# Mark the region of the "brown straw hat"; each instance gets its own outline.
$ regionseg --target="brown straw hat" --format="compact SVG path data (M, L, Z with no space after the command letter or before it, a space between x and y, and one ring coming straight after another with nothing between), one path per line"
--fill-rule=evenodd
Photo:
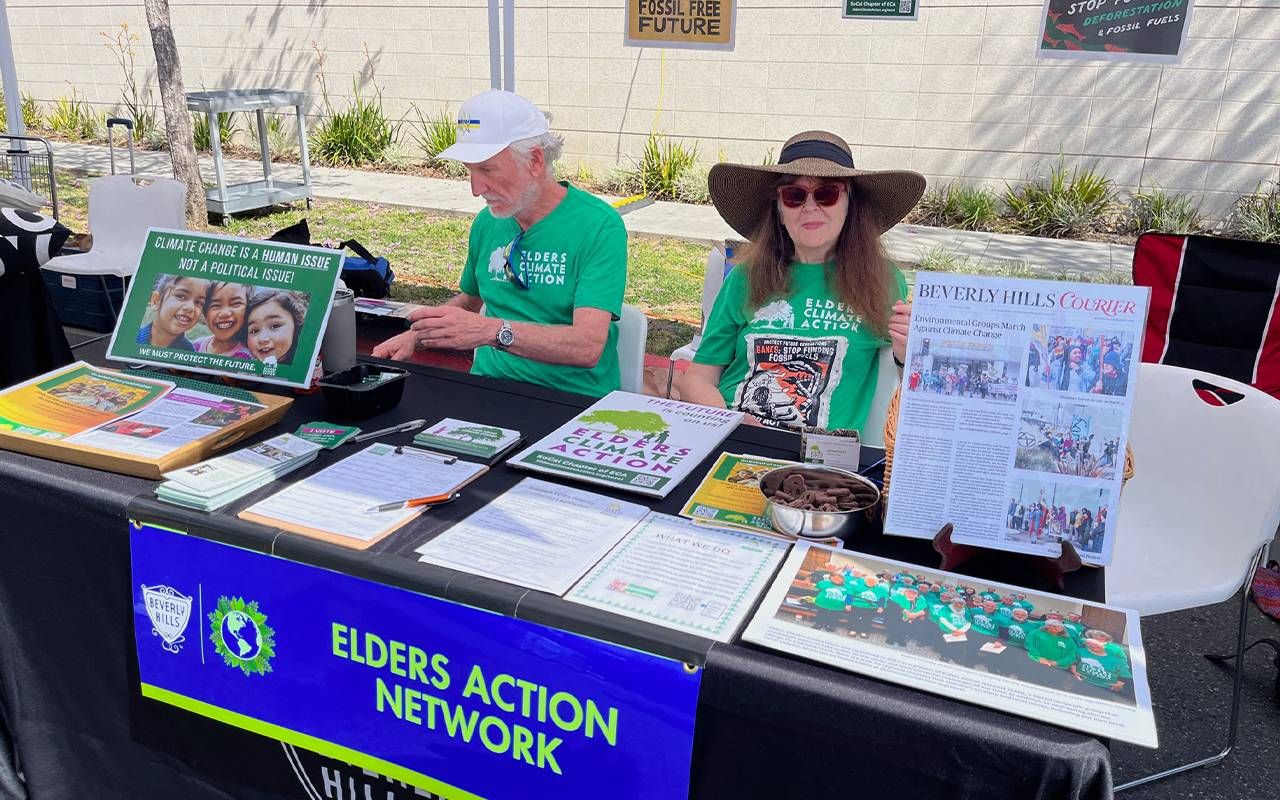
M872 208L879 217L881 232L887 231L903 219L923 196L926 182L923 175L909 170L872 171L855 169L850 147L841 137L829 132L815 130L799 133L787 140L780 153L777 164L764 166L722 163L713 166L708 175L709 190L714 206L733 229L748 240L753 236L774 197L772 190L779 178L786 175L847 179L852 182L856 201Z

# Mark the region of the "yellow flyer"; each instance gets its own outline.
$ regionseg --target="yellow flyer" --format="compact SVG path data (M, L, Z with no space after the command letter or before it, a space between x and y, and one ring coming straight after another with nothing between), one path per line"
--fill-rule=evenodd
M759 488L760 477L772 469L791 465L796 462L771 459L754 456L723 453L681 510L680 515L699 523L774 534L773 529L765 513L765 499Z
M78 362L9 388L0 393L0 429L38 438L58 439L91 430L135 413L164 396L174 387L173 383L123 375L115 371L98 369L83 362Z

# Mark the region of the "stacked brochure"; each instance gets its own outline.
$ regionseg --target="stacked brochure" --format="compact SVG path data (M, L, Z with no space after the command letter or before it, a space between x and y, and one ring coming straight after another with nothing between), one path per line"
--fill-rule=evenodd
M520 431L450 418L446 418L414 435L414 443L426 448L451 452L482 459L490 463L497 460L519 444L522 438Z
M512 458L511 465L564 478L569 478L664 498L737 427L744 415L740 412L620 391L614 391L539 441Z
M214 511L315 460L321 446L290 434L282 434L265 442L164 474L166 479L156 490L157 498L173 504L204 511Z

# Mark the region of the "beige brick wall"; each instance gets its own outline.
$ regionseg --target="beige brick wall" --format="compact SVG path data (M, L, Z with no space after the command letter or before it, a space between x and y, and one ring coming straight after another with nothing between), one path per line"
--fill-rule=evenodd
M567 139L566 158L599 168L634 157L654 128L698 145L701 159L759 160L791 134L812 126L832 129L850 140L860 167L914 167L936 184L960 178L999 186L1045 171L1062 152L1070 163L1097 164L1126 189L1152 185L1201 195L1214 213L1262 180L1280 180L1280 0L1220 0L1194 8L1184 62L1176 67L1036 60L1034 52L1042 6L1037 0L925 0L919 21L844 21L835 0L741 0L735 50L729 53L623 47L623 0L520 0L517 7L517 89L548 110ZM188 89L278 85L318 92L313 41L327 52L326 72L335 103L342 104L356 73L368 74L363 45L372 53L374 75L389 111L399 117L414 103L430 115L489 86L487 17L485 0L277 0L273 3L170 0ZM142 6L135 0L10 0L9 12L23 89L46 102L77 89L104 111L118 102L121 74L100 34L126 21L144 36L139 62L148 79L152 74Z

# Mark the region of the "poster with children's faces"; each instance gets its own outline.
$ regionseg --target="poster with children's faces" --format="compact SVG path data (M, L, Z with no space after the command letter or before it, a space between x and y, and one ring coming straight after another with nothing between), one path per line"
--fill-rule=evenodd
M237 377L293 386L306 386L310 381L343 259L340 251L198 233L155 229L151 230L109 347L108 357L113 360Z

